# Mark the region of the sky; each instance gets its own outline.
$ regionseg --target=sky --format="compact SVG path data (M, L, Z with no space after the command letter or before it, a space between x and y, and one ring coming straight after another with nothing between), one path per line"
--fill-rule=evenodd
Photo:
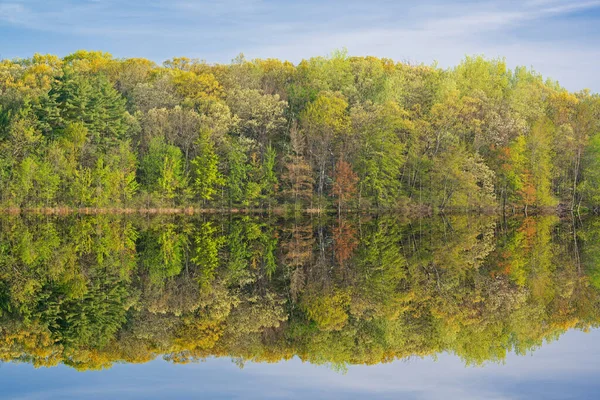
M65 55L79 49L107 51L117 57L144 57L160 62L178 55L202 59L212 63L226 63L242 52L249 58L279 58L297 62L304 58L330 54L333 50L346 48L350 55L373 55L408 62L429 64L435 61L444 68L456 65L466 55L482 54L488 57L505 57L509 66L524 65L558 81L565 87L574 91L587 88L600 93L600 76L597 72L600 54L600 0L420 0L300 0L127 0L0 0L0 58L28 57L37 52Z
M173 365L159 359L145 364L118 364L109 370L80 372L63 366L37 369L27 364L0 364L0 397L14 400L75 399L156 399L191 398L254 400L262 399L391 399L422 400L443 399L447 400L564 399L595 399L600 391L598 376L600 372L600 329L589 332L570 331L554 342L546 344L531 354L523 356L509 355L504 364L491 364L484 367L465 367L462 361L453 355L441 354L436 361L430 358L416 359L372 366L351 366L346 373L337 372L325 366L315 366L295 359L277 364L262 364L248 363L241 370L230 359L209 359L205 362L180 365Z

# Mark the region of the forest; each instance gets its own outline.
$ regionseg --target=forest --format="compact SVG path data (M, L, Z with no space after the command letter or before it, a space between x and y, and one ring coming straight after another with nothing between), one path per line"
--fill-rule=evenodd
M305 361L342 370L351 364L373 364L450 352L472 365L503 361L507 353L527 354L571 329L586 330L600 326L600 219L562 220L553 215L500 219L493 216L458 215L406 220L393 216L286 220L249 216L222 217L78 215L63 216L16 215L0 218L0 362L21 362L48 367L61 363L80 370L108 368L115 363L143 363L159 357L178 364L213 357L229 357L241 366L246 362L275 362L296 356Z
M228 64L211 64L197 59L173 58L160 65L142 58L118 59L105 52L78 51L65 57L36 54L28 59L0 60L0 208L17 210L48 208L181 208L222 210L245 209L294 211L319 210L406 210L421 213L468 210L551 211L559 210L596 211L600 205L600 96L586 91L572 93L527 67L508 68L505 60L467 57L453 69L403 63L383 58L350 56L342 51L293 63L272 59L247 60L241 55Z

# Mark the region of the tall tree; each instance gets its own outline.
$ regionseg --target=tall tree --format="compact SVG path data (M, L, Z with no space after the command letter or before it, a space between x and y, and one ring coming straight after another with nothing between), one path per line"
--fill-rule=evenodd
M307 152L312 162L314 170L318 173L317 186L317 192L319 197L320 207L326 184L328 165L332 165L333 146L334 140L339 136L348 132L349 128L349 120L347 114L348 103L343 98L330 94L322 94L313 102L309 104L300 117L302 124L302 128L305 133L308 144L307 148Z
M342 159L341 159L336 163L334 175L334 181L332 187L332 194L337 197L338 207L338 212L341 213L342 207L357 193L357 184L359 179L352 169L350 164Z
M202 201L206 201L213 200L213 198L218 192L219 187L225 185L225 179L219 169L219 158L214 149L209 133L205 131L201 133L196 143L198 150L198 155L192 160L193 172L193 185L195 193Z

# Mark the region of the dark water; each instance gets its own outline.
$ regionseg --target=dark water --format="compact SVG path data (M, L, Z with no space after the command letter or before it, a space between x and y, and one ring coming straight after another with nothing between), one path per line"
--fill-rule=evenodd
M71 217L67 218L33 217L0 217L0 361L0 397L13 398L292 398L555 398L593 398L600 388L595 377L600 373L600 309L600 218L562 219L552 216L511 219L465 216L410 220L387 216L284 220L266 217L172 218Z

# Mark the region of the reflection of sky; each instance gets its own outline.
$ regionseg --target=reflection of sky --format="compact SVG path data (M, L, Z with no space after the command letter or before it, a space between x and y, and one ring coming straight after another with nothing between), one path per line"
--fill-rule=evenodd
M248 364L241 370L228 359L213 359L197 364L175 365L159 360L140 365L116 365L111 369L103 371L80 372L64 367L36 369L27 364L4 364L0 366L0 397L15 399L66 399L97 398L140 399L164 398L257 399L281 398L294 399L364 399L369 398L392 399L560 399L594 398L600 391L600 329L588 333L573 331L566 334L558 341L546 345L527 356L509 356L504 365L492 364L483 368L467 367L455 356L441 355L437 361L422 359L372 366L354 366L344 375L322 366L315 366L295 360L276 364Z

